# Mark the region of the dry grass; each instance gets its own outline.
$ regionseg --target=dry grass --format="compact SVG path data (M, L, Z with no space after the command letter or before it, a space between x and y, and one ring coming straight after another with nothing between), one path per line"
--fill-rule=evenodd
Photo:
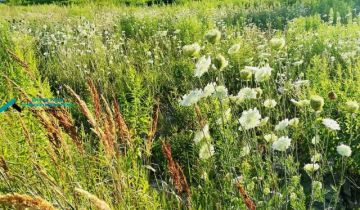
M92 113L84 101L80 97L77 93L68 86L65 87L75 99L78 106L79 106L80 110L85 116L92 127L91 129L95 132L103 144L106 152L109 156L113 156L115 154L119 152L117 148L118 148L117 143L121 144L125 143L129 145L132 137L124 118L121 112L118 104L115 98L113 100L113 108L112 110L107 100L102 96L100 97L94 84L92 80L88 80L88 88L91 94L96 119L94 118ZM100 100L100 99L101 98L104 108L104 112ZM120 138L120 142L116 141Z
M113 146L109 142L109 135L108 130L105 125L104 128L105 129L101 128L100 121L98 124L90 110L86 104L80 97L77 93L68 86L66 86L67 89L70 93L75 99L78 106L79 106L80 110L85 116L92 127L91 130L93 130L103 144L105 150L108 156L112 156L114 154L114 150ZM94 103L98 103L99 107L100 106L100 102L99 101L95 101ZM97 98L96 96L92 96L93 98ZM100 109L100 115L101 113L101 107Z
M88 121L92 126L92 127L96 128L97 126L96 120L95 119L89 109L85 102L80 97L73 89L66 85L66 88L73 97L75 98L76 102L79 107L81 112L87 117Z
M115 121L118 127L117 128L118 136L119 134L121 141L122 139L121 143L125 143L130 144L131 136L131 134L127 126L124 118L121 112L120 113L120 108L118 103L116 99L114 98L113 102L113 106L115 117Z
M256 210L256 206L254 202L249 196L241 184L239 182L237 183L236 184L237 189L238 187L239 192L242 197L247 208L247 209L252 210Z
M88 78L87 85L88 83L88 88L91 94L92 102L94 106L94 110L96 119L100 122L102 120L101 117L101 109L100 98L98 92L94 83L93 80L89 79Z
M154 106L153 118L152 118L150 130L149 130L146 143L145 146L146 155L149 156L151 155L151 151L153 144L154 137L157 131L159 118L160 110L160 106L159 99L156 101L158 101L155 107Z
M197 105L193 106L195 107L195 111L198 123L199 123L201 127L202 129L205 125L205 121L202 115L200 107Z
M90 200L90 202L97 208L95 209L102 210L111 210L111 209L108 204L104 201L100 199L96 196L87 191L80 188L75 188L75 192L81 195Z
M189 185L188 186L187 180L184 174L182 169L178 163L173 160L171 149L171 145L163 140L162 145L162 150L168 164L168 170L172 179L173 183L174 186L179 196L184 197L188 203L189 204L191 197L191 193Z
M61 111L54 111L49 113L58 120L60 127L62 127L64 130L71 138L76 145L80 152L81 151L82 153L83 149L83 143L77 131L77 129L70 114L66 109L62 108Z
M0 168L2 168L3 169L5 173L9 171L9 169L4 157L2 156L0 156Z
M27 195L19 194L15 194L17 193L13 194L10 194L0 195L0 204L5 205L9 205L14 207L17 209L23 209L28 208L36 210L55 210L56 208L50 203L39 197L32 197Z
M57 123L55 121L54 117L51 116L46 114L45 112L38 111L32 110L33 114L38 118L40 122L46 130L47 132L47 136L50 141L56 148L60 148L64 141L61 134L61 130Z
M105 108L105 112L102 114L105 115L105 118L103 122L104 126L105 136L109 149L114 150L111 152L117 152L115 148L116 142L116 129L113 114L111 109L106 99L101 94L101 98L103 102Z

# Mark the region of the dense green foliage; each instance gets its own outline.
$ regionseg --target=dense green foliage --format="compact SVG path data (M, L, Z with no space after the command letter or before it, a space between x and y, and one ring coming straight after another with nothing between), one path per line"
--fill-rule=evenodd
M241 1L191 3L182 0L180 5L145 7L124 7L93 4L67 6L43 5L27 7L0 5L0 93L1 105L13 97L22 102L29 97L63 97L67 100L75 102L74 96L64 86L69 86L85 101L92 113L96 116L96 105L86 83L91 79L101 95L102 117L96 118L100 125L110 115L105 104L117 101L131 135L129 142L117 136L115 150L118 154L109 156L108 149L91 120L83 114L78 104L69 110L85 150L79 153L71 135L61 128L61 146L54 146L51 136L54 132L36 113L26 109L20 114L12 110L0 113L0 194L19 193L42 197L60 209L96 209L91 202L75 193L76 186L85 189L105 201L114 209L176 209L183 208L204 209L245 209L246 202L235 186L238 181L259 209L321 209L325 207L358 208L360 177L360 122L359 113L352 113L345 109L346 102L360 100L360 53L359 42L360 20L357 16L358 0L341 1L331 0L309 1ZM170 142L173 158L183 170L191 191L190 198L178 192L162 150L162 141ZM192 90L202 89L211 82L227 88L228 97L222 98L214 94L197 102L195 106L180 106L179 101ZM256 107L268 122L254 129L239 130L239 119L245 111ZM215 60L219 53L229 62L223 69L213 67L200 78L194 77L194 69L203 56L210 56L214 65L227 63ZM252 77L248 82L243 79L242 70L252 67L267 67L272 67L271 79L261 83ZM292 138L291 147L284 152L274 151L272 141L265 140L264 136L271 133ZM316 94L324 98L324 108L319 112L313 112L314 107L302 108L290 101L308 99ZM241 101L235 97L245 87L262 89L253 99ZM313 173L303 169L315 154L321 154L320 169ZM187 57L183 47L197 42L201 47L200 53ZM282 130L273 129L283 119L298 119L299 123ZM206 124L210 127L211 138L203 138L198 144L193 141ZM343 143L350 146L352 153L350 157L340 157L336 147ZM322 120L327 118L336 119L341 129L336 131L326 128ZM212 43L205 36L211 29L218 29L221 36L219 41ZM156 105L160 104L159 120L155 135L151 135ZM210 158L204 158L203 147L208 144L215 148ZM272 109L263 105L266 99L274 99L278 104ZM320 136L321 144L312 144L315 135ZM10 1L10 4L27 4L29 1ZM239 48L233 52L228 50L237 44ZM54 121L55 129L62 122ZM230 117L223 113L230 109ZM322 187L313 187L320 182Z

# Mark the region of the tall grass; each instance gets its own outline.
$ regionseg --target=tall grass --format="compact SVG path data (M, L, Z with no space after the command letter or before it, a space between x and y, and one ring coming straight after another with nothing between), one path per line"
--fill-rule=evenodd
M224 4L209 2L147 8L88 5L62 7L53 5L26 7L0 6L0 94L1 104L14 97L19 103L30 100L34 97L62 97L76 105L53 112L45 108L25 109L20 113L10 110L0 114L0 208L8 208L25 203L16 198L37 199L59 209L247 209L269 209L356 208L359 180L359 113L346 103L360 99L358 31L360 27L356 12L352 10L358 3L354 1L327 1L326 7L314 2L293 3L283 6L275 2L252 2L243 1ZM243 129L255 121L241 124L247 113L254 113L255 108L261 115L261 122L248 129ZM323 120L328 118L335 119L341 129L333 131L324 125ZM341 155L337 147L343 144L350 146L352 153L349 157ZM269 67L273 69L265 81L259 81L259 72ZM189 54L183 46L198 43L200 48ZM203 65L206 72L201 77L194 77L194 70ZM208 57L212 59L209 68L198 62ZM275 150L282 144L278 137L285 142L290 138L291 142L283 149ZM309 8L296 14L288 13L300 7Z

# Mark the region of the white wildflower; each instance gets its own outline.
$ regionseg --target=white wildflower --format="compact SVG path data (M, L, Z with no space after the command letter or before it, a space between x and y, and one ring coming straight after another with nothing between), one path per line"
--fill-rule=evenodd
M291 144L291 140L290 138L286 136L283 136L281 137L275 141L273 142L272 147L274 150L281 151L285 151L289 148Z
M241 130L242 129L246 130L254 128L258 126L259 126L260 122L261 116L257 108L253 108L255 109L250 109L242 112L242 116L240 117L239 122L241 126Z
M305 62L302 60L298 60L300 61L296 61L292 63L294 66L299 66Z
M231 95L227 98L230 100L230 101L238 105L239 103L240 105L243 101L244 103L244 99L239 97L240 96L235 95L237 96Z
M276 141L278 139L278 135L277 137L274 133L268 133L270 134L265 134L264 137L265 141L269 143Z
M228 95L228 91L226 87L224 86L216 86L215 89L215 93L214 91L213 96L221 100L222 99L226 98Z
M275 130L278 131L279 131L283 130L287 128L289 124L289 120L287 119L285 119L281 121L275 126Z
M198 102L201 98L203 93L202 90L196 89L195 90L191 90L188 94L184 95L182 100L180 101L180 105L183 106L189 106Z
M200 148L199 153L200 160L201 159L206 160L213 156L214 154L214 146L211 144L207 142L205 142L205 144L204 142Z
M316 171L320 168L319 164L315 163L309 163L311 164L307 164L304 166L304 170L309 173L311 172L315 172Z
M338 146L337 145L337 150L338 154L339 154L344 157L348 157L351 156L352 151L350 147L346 145L342 144Z
M239 91L238 96L239 98L244 99L256 99L257 97L257 91L254 89L252 88L246 87L244 88L243 88Z
M197 144L202 140L205 138L207 140L209 140L211 137L209 131L209 126L207 123L202 129L196 132L194 138L194 142Z
M340 127L338 123L334 120L329 118L326 118L322 120L323 125L324 125L331 130L336 131L336 130L340 130Z
M263 102L264 107L269 108L274 108L277 104L278 103L274 100L272 99L268 99L264 101L264 104Z
M206 171L203 171L201 175L201 178L204 180L208 180L208 175Z
M255 71L255 79L257 82L261 82L265 81L269 79L271 75L272 68L269 67L269 66L266 66L262 67Z
M196 64L196 67L194 76L200 78L203 74L207 72L211 64L211 59L209 55L208 57L202 56L198 61Z
M214 83L210 83L206 85L203 91L202 97L206 98L207 97L211 95L215 92L215 88L216 84Z

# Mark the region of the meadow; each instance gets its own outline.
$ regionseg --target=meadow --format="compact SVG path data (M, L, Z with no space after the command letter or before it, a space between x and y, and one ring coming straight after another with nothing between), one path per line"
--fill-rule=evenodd
M63 1L59 4L28 4L33 1L10 1L0 5L0 107L14 99L21 112L13 105L0 113L0 209L97 209L101 210L120 209L360 209L360 21L358 0L251 1L247 0L205 1L184 1L164 5L156 1Z

